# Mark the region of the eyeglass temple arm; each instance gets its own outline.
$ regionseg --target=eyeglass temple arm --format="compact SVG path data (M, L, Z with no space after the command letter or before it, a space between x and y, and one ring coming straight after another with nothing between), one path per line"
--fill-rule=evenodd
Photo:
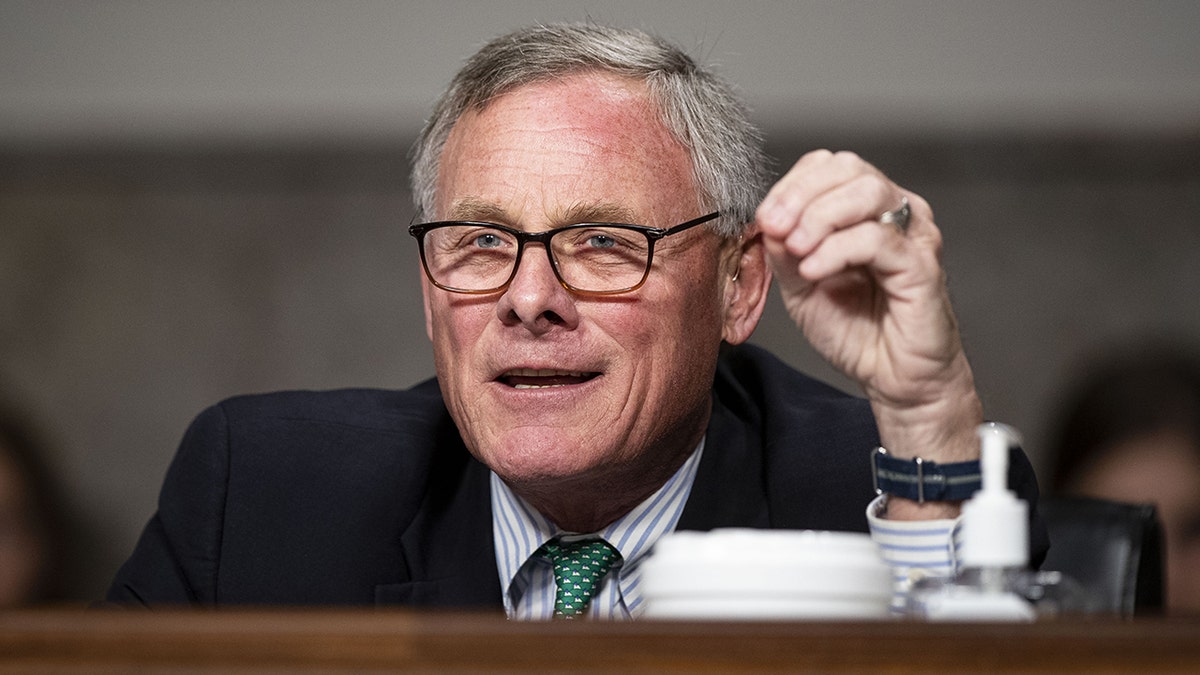
M715 211L708 214L685 222L664 230L654 230L660 237L674 234L679 232L713 220L721 216L721 211Z

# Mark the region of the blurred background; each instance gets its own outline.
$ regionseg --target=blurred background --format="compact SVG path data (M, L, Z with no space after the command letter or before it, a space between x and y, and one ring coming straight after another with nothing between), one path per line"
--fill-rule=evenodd
M405 387L432 375L409 223L406 152L432 102L466 55L495 34L532 22L586 20L645 28L673 39L742 87L782 172L801 152L818 147L855 150L932 203L946 238L945 263L988 416L1023 429L1032 459L1042 468L1059 396L1083 367L1116 347L1152 340L1196 346L1200 336L1200 2L906 0L754 2L696 1L263 1L59 2L0 0L0 397L34 434L82 530L67 598L98 598L152 511L161 478L187 423L204 407L232 394L288 388ZM754 340L821 378L849 387L810 353L773 302Z

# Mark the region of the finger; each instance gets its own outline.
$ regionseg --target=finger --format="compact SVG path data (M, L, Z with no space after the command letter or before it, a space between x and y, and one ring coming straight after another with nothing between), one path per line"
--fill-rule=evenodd
M937 267L937 262L921 254L920 248L907 239L894 227L874 222L866 222L852 227L834 232L824 238L818 247L800 262L798 269L800 276L810 282L817 282L839 274L850 268L864 267L878 279L902 273L922 272ZM925 278L927 274L918 274L917 278Z
M880 214L886 210L885 204L897 203L901 200L899 188L877 173L859 176L816 197L802 213L797 224L788 235L786 241L789 252L799 257L807 256L830 233L866 222L878 220Z
M911 239L918 239L933 238L940 246L940 232L934 223L933 211L928 202L918 194L902 189L899 194L908 200L911 213L905 234ZM895 208L899 205L898 202L888 207L888 211Z
M812 200L822 194L861 175L879 172L852 152L833 153L827 150L818 150L806 154L778 181L773 185L757 211L756 218L765 235L782 238L794 229L801 215Z
M774 238L764 237L763 241L765 256L776 281L782 288L795 289L806 283L800 275L799 269L800 259L789 254L786 249L783 241Z

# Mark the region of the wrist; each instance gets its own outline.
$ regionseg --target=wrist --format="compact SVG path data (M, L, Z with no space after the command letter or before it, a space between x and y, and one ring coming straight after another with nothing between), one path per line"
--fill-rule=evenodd
M972 382L962 386L945 389L935 400L915 405L898 405L871 401L882 445L887 448L892 457L911 459L919 457L924 460L945 463L975 460L979 458L979 445L975 430L984 420L982 404Z

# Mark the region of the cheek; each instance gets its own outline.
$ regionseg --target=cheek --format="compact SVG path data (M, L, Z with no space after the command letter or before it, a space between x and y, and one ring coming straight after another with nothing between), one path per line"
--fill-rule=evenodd
M665 386L673 387L694 379L702 380L705 388L710 384L711 372L696 365L714 362L721 338L722 302L712 283L696 283L680 284L678 288L685 289L685 293L667 298L647 309L641 348L654 357L649 365L657 373L671 378Z
M717 282L714 274L714 278L706 278L702 282L680 285L686 292L676 301L684 308L681 316L683 335L691 340L706 343L719 342L722 336L726 302L724 285Z
M435 300L431 303L427 321L427 327L433 346L435 362L439 376L457 379L463 377L473 349L478 342L487 324L489 313L485 307L468 305L460 306L444 303L439 303Z

